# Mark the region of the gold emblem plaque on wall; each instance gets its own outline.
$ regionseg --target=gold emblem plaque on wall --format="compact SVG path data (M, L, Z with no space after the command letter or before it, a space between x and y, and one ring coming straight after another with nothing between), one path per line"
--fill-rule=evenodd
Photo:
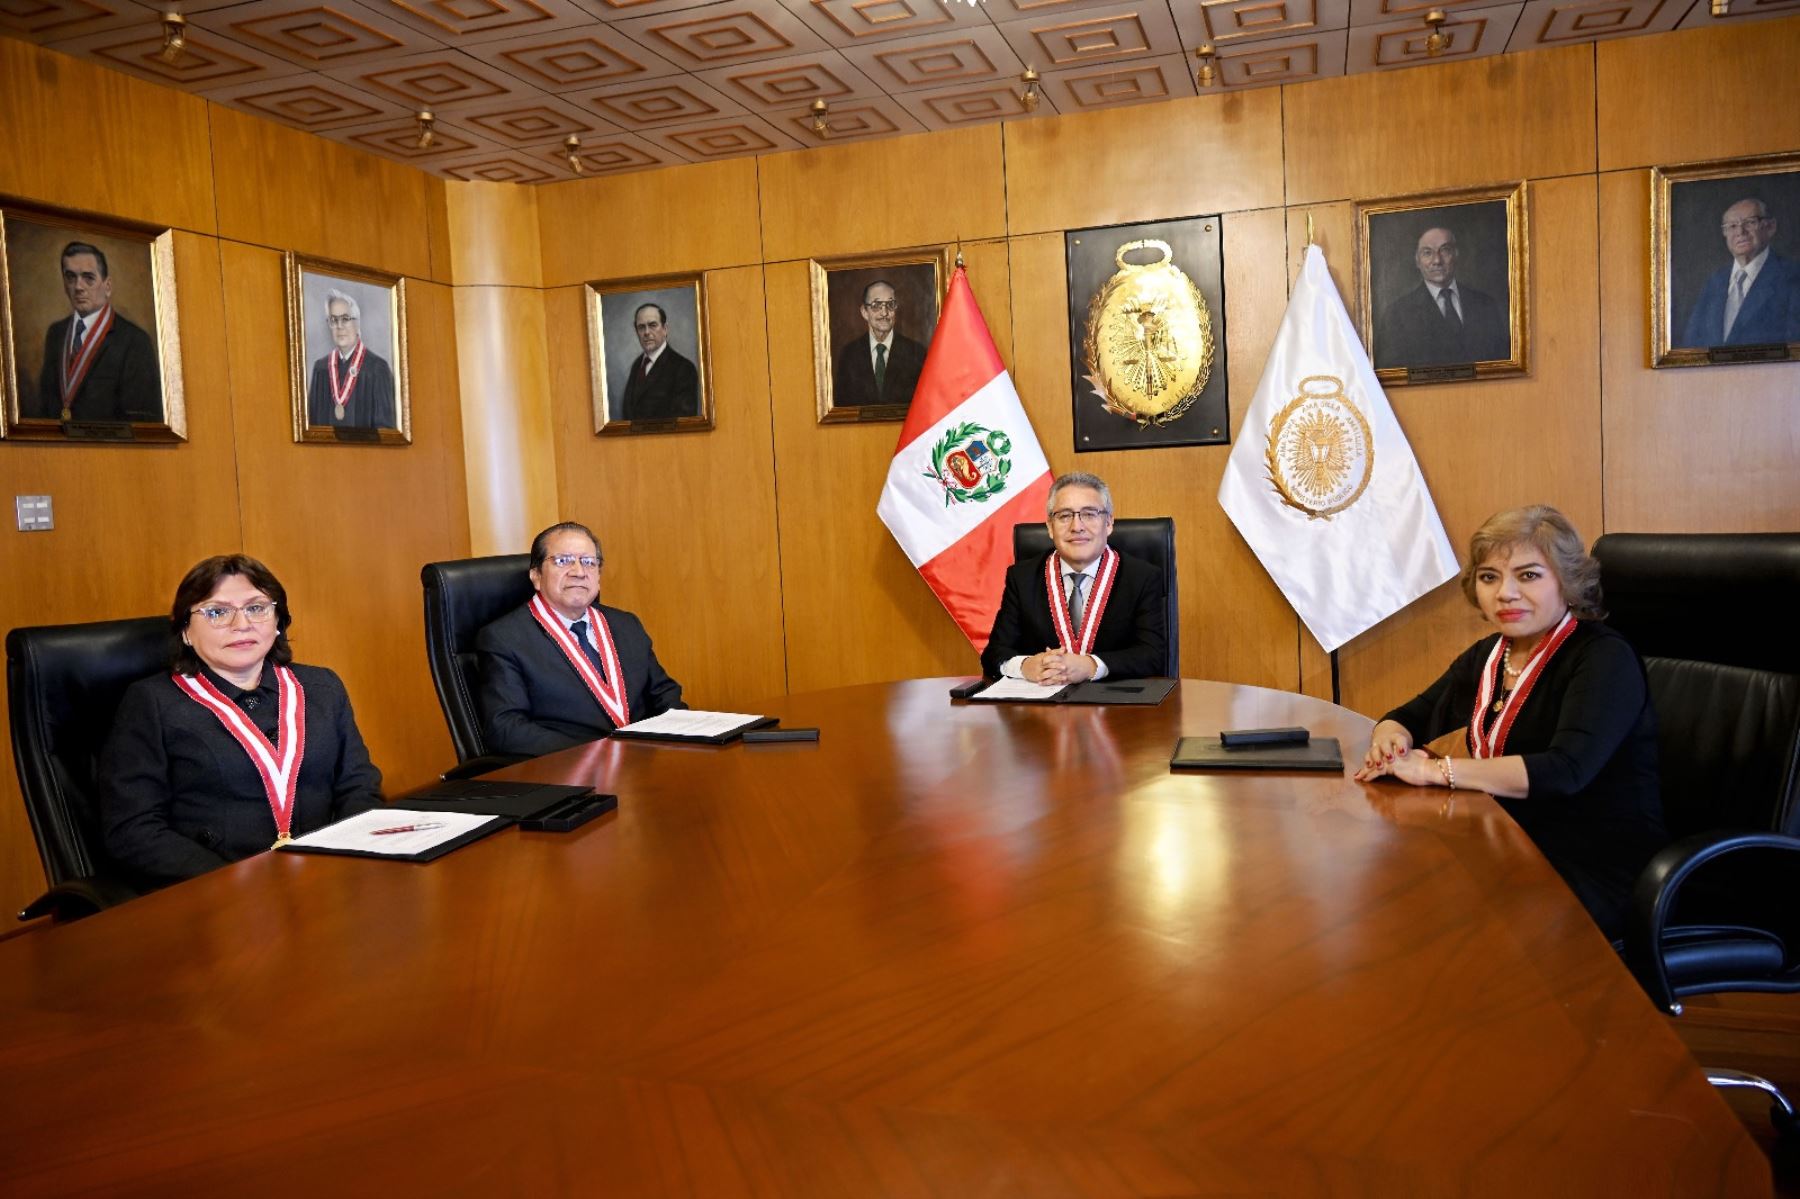
M1181 417L1206 386L1211 372L1214 346L1209 308L1199 290L1174 261L1171 245L1155 238L1122 243L1113 256L1118 270L1091 299L1083 347L1089 382L1107 412L1136 421L1141 426L1164 425ZM1160 255L1150 262L1131 262L1127 256L1143 252Z

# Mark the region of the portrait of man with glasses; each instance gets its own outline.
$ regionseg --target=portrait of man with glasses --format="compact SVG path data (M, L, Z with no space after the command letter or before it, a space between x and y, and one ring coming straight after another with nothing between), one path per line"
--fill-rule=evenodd
M307 394L308 425L323 427L397 429L394 370L378 348L392 353L392 332L382 304L382 336L365 332L363 307L348 288L361 286L346 281L326 289L320 309L329 346L313 362ZM308 320L308 351L318 348L315 321ZM381 289L368 286L368 291L380 293ZM308 275L308 283L319 277Z
M983 673L991 677L1013 677L1047 685L1066 685L1094 679L1156 677L1164 670L1167 637L1161 569L1108 547L1115 511L1107 483L1090 473L1068 473L1054 480L1047 502L1047 525L1053 549L1010 566L1006 574L1000 606L982 658Z
M1756 195L1745 195L1724 209L1717 228L1728 261L1710 272L1683 327L1684 333L1677 346L1702 348L1795 343L1800 341L1800 262L1776 252L1780 226L1769 204ZM1708 264L1718 261L1717 243L1713 243Z
M861 329L837 351L833 374L833 405L838 406L909 405L924 363L927 346L900 331L899 325L915 321L920 314L906 313L895 283L883 277L868 283L862 290L859 310Z

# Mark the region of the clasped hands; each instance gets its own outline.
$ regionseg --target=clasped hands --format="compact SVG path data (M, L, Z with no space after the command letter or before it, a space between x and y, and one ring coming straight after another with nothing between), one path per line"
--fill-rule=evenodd
M1386 776L1417 786L1437 784L1442 781L1441 768L1435 764L1435 757L1425 750L1413 748L1411 734L1395 721L1385 720L1378 723L1373 731L1370 745L1362 767L1353 777L1358 781L1369 781Z
M1086 681L1092 677L1096 669L1095 660L1087 655L1071 653L1057 647L1025 659L1019 669L1028 681L1042 685L1064 685Z

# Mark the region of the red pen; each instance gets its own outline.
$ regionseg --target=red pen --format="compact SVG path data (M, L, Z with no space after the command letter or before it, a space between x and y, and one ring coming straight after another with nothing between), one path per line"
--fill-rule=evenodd
M371 835L386 835L438 829L444 827L443 822L427 822L417 824L381 829L372 831Z

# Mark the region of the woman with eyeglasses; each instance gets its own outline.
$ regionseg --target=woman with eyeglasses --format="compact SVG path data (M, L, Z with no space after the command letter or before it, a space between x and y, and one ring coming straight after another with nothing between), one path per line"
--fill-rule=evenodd
M284 587L264 564L243 554L208 557L189 571L177 589L171 610L172 672L143 679L126 690L96 772L107 852L149 886L165 886L260 852L378 804L380 780L357 729L344 686L333 671L294 664L286 633L292 619Z

